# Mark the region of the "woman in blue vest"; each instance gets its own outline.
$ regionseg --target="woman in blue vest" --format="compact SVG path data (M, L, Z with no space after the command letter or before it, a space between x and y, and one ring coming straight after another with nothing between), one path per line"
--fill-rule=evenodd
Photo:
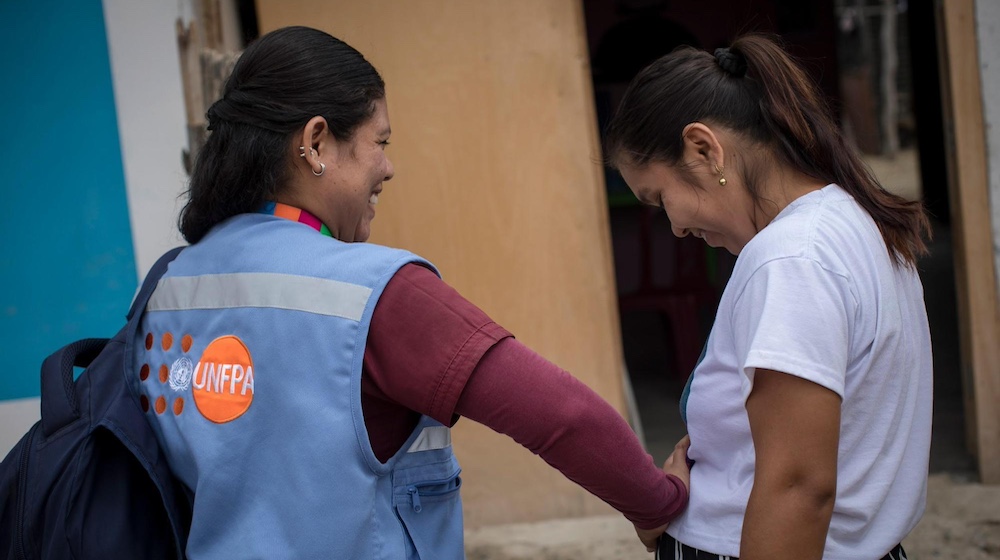
M464 558L459 468L451 449L449 427L463 415L510 436L624 514L648 549L688 501L685 441L659 469L617 412L583 384L527 348L442 281L431 264L412 253L366 243L379 198L394 170L385 150L391 136L382 78L355 49L321 31L293 26L269 33L249 46L238 61L220 99L208 110L210 136L198 155L179 229L191 244L175 260L153 294L134 346L134 384L176 476L194 493L194 513L187 550L189 558L297 558L451 559Z
M690 436L691 481L696 489L684 514L672 523L659 549L661 559L701 558L869 560L904 558L900 542L918 522L924 507L931 429L932 367L928 323L916 263L925 248L928 221L919 202L907 201L883 189L841 134L807 75L773 39L752 34L712 53L686 47L653 62L632 81L607 132L608 154L640 201L664 209L677 236L693 235L738 255L702 359L693 372L682 407Z

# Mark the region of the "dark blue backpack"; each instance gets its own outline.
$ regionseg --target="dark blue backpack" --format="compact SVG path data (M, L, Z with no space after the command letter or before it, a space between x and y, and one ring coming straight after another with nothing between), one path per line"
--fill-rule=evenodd
M170 471L150 425L127 382L132 341L149 297L168 264L180 251L179 247L165 254L151 269L127 316L128 324L111 339L82 339L55 352L43 362L41 373L41 418L0 463L0 557L11 559L183 559L191 516L190 496ZM74 366L87 368L74 382Z

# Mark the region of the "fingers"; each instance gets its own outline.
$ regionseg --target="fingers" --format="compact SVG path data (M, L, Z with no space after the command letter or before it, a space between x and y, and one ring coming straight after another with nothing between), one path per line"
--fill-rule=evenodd
M664 463L662 468L663 472L677 477L689 491L691 486L690 475L690 471L692 464L687 458L687 454L690 444L690 438L685 435L675 446L673 451Z
M674 449L667 458L663 466L666 468L685 462L687 457L687 451L690 445L690 440L689 436L685 436L675 445Z
M689 469L693 466L694 462L688 458L687 454L691 444L690 435L685 435L675 446L675 452L682 452L681 458L683 458L686 464Z
M646 548L648 552L655 552L660 537L665 531L668 525L664 525L658 528L650 530L635 528L638 536L640 540Z

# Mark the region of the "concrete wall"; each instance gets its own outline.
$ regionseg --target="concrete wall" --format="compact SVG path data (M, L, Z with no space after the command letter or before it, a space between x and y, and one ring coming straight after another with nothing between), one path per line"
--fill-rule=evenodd
M4 98L0 108L0 152L3 156L3 218L0 222L0 236L6 243L0 259L0 336L5 344L4 371L0 378L0 439L12 444L38 416L39 368L42 360L55 348L82 337L114 335L136 286L110 69L100 0L75 2L67 0L47 4L12 2L0 2L0 50L6 54L0 60L0 73L4 78Z
M185 10L185 2L165 2L153 0L103 0L121 143L121 152L126 181L137 277L142 278L158 257L167 250L184 243L177 230L176 224L187 179L182 162L182 152L187 146L184 111L175 23Z
M8 242L0 262L0 332L5 344L5 372L0 377L0 454L4 454L39 417L39 365L51 351L78 338L113 335L121 326L138 282L162 251L180 243L174 224L184 181L180 152L186 143L174 26L179 6L166 2L118 0L64 0L53 3L0 2L0 48L10 55L0 59L0 75L5 77L4 103L0 105L0 119L4 124L0 145L5 171L0 181L5 199L0 234Z

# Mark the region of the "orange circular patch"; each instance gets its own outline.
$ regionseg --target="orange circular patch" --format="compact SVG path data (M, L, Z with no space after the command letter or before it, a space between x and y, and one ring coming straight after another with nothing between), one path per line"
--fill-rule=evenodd
M161 383L167 383L169 376L169 370L168 365L164 364L160 366L159 373L159 379Z
M149 332L146 336L145 341L145 346L146 350L150 350L152 348L153 342L153 334Z
M175 415L179 415L182 413L184 406L184 402L183 398L177 398L174 402L173 407L173 411Z
M161 341L161 344L164 351L168 350L172 347L173 341L173 337L171 333L168 332L163 334Z
M143 364L140 370L139 375L141 380L144 381L149 377L150 369L150 368L148 364Z
M149 410L149 401L148 397L144 394L140 396L140 404L143 411L144 412L148 412Z
M193 338L189 335L184 335L181 340L181 347L183 352L188 352L193 344Z
M205 349L195 369L192 380L192 391L195 404L200 412L206 419L218 423L229 422L244 414L251 404L254 396L254 376L252 359L249 351L243 342L236 336L228 335L216 339Z
M165 397L161 396L156 399L155 404L155 409L158 414L162 414L166 409L166 401Z

